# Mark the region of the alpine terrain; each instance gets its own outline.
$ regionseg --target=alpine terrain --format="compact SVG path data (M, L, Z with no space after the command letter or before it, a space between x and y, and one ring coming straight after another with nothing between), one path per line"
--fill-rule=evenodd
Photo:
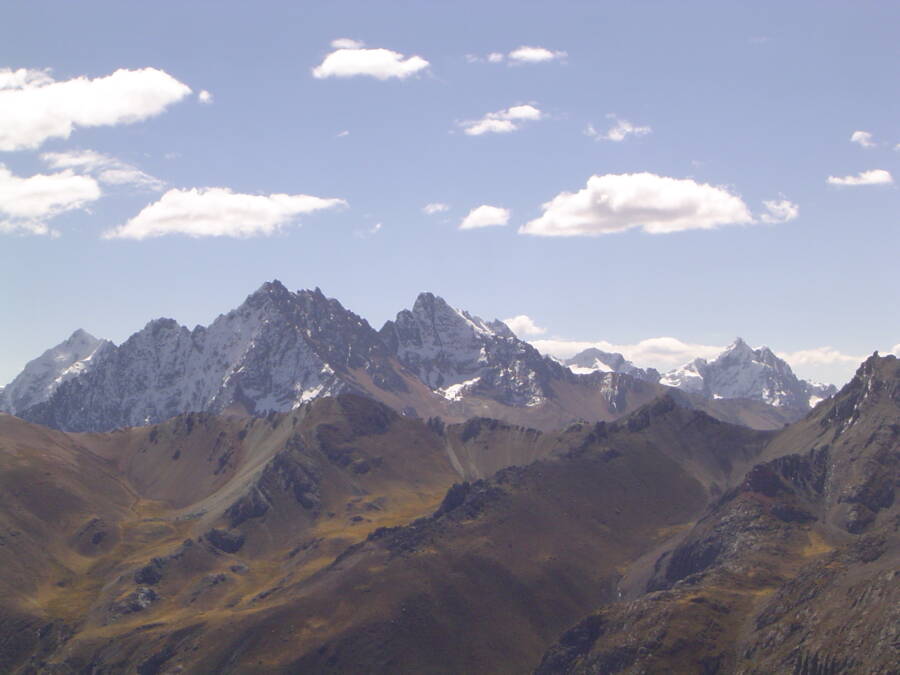
M457 423L402 414L370 396L353 393L313 397L288 411L252 416L191 411L154 424L101 433L60 432L13 416L0 414L0 668L5 672L269 673L274 672L518 672L892 673L898 662L900 540L896 494L900 464L900 360L876 355L866 361L849 384L793 425L769 432L730 424L681 403L682 392L670 389L616 422L579 422L548 432L481 417ZM361 358L346 371L375 372L373 343L353 342ZM444 381L483 374L437 360Z
M372 397L407 415L461 421L474 416L486 416L549 431L575 421L610 421L627 414L672 387L683 390L678 404L703 410L720 419L764 429L778 428L801 417L817 399L832 395L833 389L811 385L795 377L788 365L765 348L753 351L740 339L711 364L699 361L661 377L654 369L639 369L619 355L589 349L563 365L519 338L501 321L484 321L430 293L421 293L411 307L376 331L366 321L317 289L290 292L278 281L265 283L236 309L192 330L171 319L155 319L118 346L77 331L71 338L32 362L2 393L0 409L37 423L67 431L101 431L157 423L187 411L255 415L289 411L314 398L352 392Z

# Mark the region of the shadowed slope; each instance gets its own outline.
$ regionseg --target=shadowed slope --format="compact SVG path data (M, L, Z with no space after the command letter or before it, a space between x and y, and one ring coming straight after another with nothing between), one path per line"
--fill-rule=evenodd
M567 632L544 657L540 673L684 672L795 673L894 673L899 662L900 590L896 577L900 558L896 493L900 464L900 363L895 357L872 357L861 366L855 377L833 400L821 403L807 417L775 437L763 453L764 463L755 466L738 486L724 494L679 544L657 558L647 589L651 592L630 602L608 605Z

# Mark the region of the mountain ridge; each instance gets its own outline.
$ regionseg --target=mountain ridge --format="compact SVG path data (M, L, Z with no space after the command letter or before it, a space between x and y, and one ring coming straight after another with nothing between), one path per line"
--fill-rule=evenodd
M671 382L652 369L639 369L619 355L589 349L564 364L539 352L499 320L487 321L455 307L431 293L419 293L411 309L403 310L376 331L367 321L317 289L291 292L276 280L264 283L237 308L219 316L208 325L191 329L167 318L154 319L118 346L105 341L87 358L35 377L35 368L28 369L0 395L0 408L49 426L76 431L95 431L154 423L188 411L263 415L270 411L287 411L317 397L352 392L369 395L408 415L438 416L457 421L481 415L548 429L579 419L611 420L635 409L663 391L659 382L673 384L688 394L685 404L704 409L727 420L774 428L799 417L809 409L810 385L796 378L785 363L766 350L752 351L740 340L712 363L703 362L700 388L689 378ZM19 389L38 392L14 406L2 402ZM743 375L743 387L722 388L721 381ZM791 394L775 398L765 395L769 390Z

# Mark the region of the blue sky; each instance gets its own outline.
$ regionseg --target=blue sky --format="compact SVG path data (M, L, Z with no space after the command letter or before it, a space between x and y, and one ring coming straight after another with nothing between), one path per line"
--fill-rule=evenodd
M900 176L900 4L879 2L399 2L133 3L89 2L9 3L0 30L0 204L0 382L10 381L26 362L79 327L119 342L156 316L170 316L192 327L232 308L264 281L277 277L292 289L319 286L378 327L426 289L485 318L527 316L516 324L523 336L560 355L592 342L619 349L642 365L665 366L695 355L710 356L738 335L786 354L800 375L842 383L863 355L900 346L897 180ZM426 204L446 204L446 210L427 215Z

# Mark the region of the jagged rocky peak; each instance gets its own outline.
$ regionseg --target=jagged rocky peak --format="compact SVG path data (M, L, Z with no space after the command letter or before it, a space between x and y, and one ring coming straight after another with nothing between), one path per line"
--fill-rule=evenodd
M40 402L47 400L62 383L90 369L95 363L106 347L112 345L108 341L97 338L79 327L65 340L28 363L20 374L0 392L0 410L14 414Z
M624 373L642 380L656 382L661 378L658 371L652 368L643 369L636 366L625 358L621 353L608 352L592 347L582 351L563 362L576 374L590 374L596 372L607 372Z
M448 399L457 400L470 393L488 397L510 405L533 405L542 402L552 371L562 370L558 364L541 356L532 346L516 337L506 324L498 320L486 321L466 311L454 308L440 297L428 292L419 294L411 310L402 310L393 321L388 321L380 331L382 339L398 360L415 374L429 387Z
M740 398L760 401L769 405L801 411L807 410L821 400L836 393L834 386L811 383L797 378L788 364L765 346L754 349L739 337L711 362L700 358L665 374L661 380L662 384L715 399L720 398L731 399Z
M42 406L33 406L26 418L67 430L100 430L153 423L189 411L221 412L234 406L255 414L291 409L312 398L355 390L354 372L364 370L374 386L401 391L405 385L390 363L390 354L369 324L318 289L290 292L279 281L271 281L254 292L236 309L218 317L208 327L198 326L192 332L171 319L155 319L115 350L92 372L64 386ZM81 403L89 398L94 403L87 409Z
M880 356L877 351L860 365L851 381L837 393L823 417L823 424L836 423L841 432L853 425L865 411L879 405L886 405L893 409L900 405L900 359L893 355Z

